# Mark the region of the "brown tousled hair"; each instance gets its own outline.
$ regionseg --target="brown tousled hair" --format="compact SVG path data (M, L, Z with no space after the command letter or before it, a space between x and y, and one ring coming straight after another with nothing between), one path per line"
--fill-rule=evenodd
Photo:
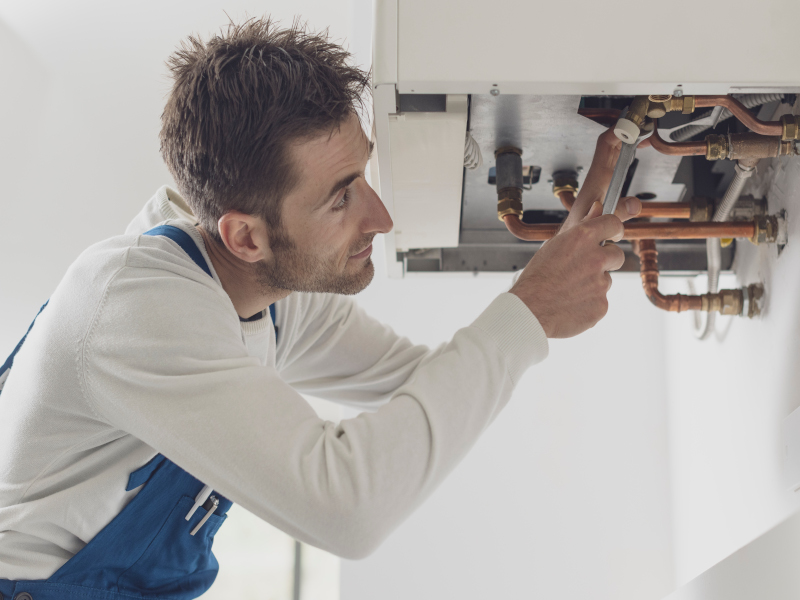
M277 232L281 226L281 199L297 185L298 173L290 158L290 144L328 132L332 133L352 114L360 115L365 93L370 89L368 73L348 64L349 52L329 40L327 31L320 33L308 32L307 26L296 20L289 29L278 29L269 18L249 20L240 25L230 23L226 29L206 42L191 35L167 61L175 82L163 113L160 137L161 153L180 190L203 227L219 241L217 222L227 211L236 210L264 218L268 226Z

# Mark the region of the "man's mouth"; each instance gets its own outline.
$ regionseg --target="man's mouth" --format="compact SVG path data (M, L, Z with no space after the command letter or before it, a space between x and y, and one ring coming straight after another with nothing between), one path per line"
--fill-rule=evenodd
M372 250L372 244L370 244L366 249L350 257L352 259L361 259L366 258L371 254Z

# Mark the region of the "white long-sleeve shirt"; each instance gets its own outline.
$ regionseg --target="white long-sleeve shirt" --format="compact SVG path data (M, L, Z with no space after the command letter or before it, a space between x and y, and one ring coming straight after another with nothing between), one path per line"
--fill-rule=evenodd
M0 398L0 579L47 579L123 509L138 491L124 492L129 474L160 453L226 497L297 538L344 557L362 557L372 551L444 479L507 402L522 372L547 355L547 339L540 325L520 299L503 293L470 325L458 331L450 342L433 351L414 344L365 314L350 297L296 292L276 304L280 340L276 349L271 319L242 323L223 288L184 203L174 191L162 187L124 234L90 247L71 265L17 356ZM192 235L213 273L210 278L171 239L139 235L165 219ZM307 393L356 406L377 409L336 424L319 419L299 393Z

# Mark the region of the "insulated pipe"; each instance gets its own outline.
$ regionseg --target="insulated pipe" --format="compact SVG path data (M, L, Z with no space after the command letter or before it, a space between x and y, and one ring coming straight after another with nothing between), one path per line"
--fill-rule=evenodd
M762 121L753 116L743 104L731 96L723 95L707 95L705 96L695 96L695 104L696 108L721 106L726 108L740 121L753 132L763 135L770 136L782 136L783 128L781 122L768 122Z
M755 171L755 167L758 161L738 161L735 167L735 175L713 217L713 222L723 222L727 221L743 190L745 184ZM716 293L718 289L721 266L721 245L719 239L707 239L708 287L708 293ZM704 327L697 337L703 341L709 337L715 326L715 313L709 313Z
M624 224L625 232L623 239L628 240L681 239L734 238L755 238L759 230L756 221L738 221L722 223L692 222L686 223L668 223L630 222ZM518 216L509 214L501 217L510 233L519 239L526 241L545 241L551 239L560 229L560 224L524 224Z

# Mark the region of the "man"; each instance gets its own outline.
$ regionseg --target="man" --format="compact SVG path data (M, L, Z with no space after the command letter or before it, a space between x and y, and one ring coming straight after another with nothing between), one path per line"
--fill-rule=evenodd
M209 547L233 501L299 539L351 559L368 555L444 479L507 402L521 374L547 355L547 337L571 337L594 325L606 313L611 271L623 265L622 250L599 242L621 238L622 222L641 209L636 199L621 203L621 216L601 216L598 202L608 185L620 144L604 133L582 192L561 232L535 255L508 293L502 294L472 323L435 351L413 344L367 316L347 296L362 290L372 279L371 241L393 225L382 203L363 177L371 149L355 110L369 83L368 75L346 64L347 53L324 38L297 28L278 30L267 21L252 20L204 43L192 38L169 61L175 82L162 118L161 150L181 193L162 187L122 236L91 246L73 263L12 361L0 401L0 600L195 598L209 588L218 568ZM319 420L299 393L308 393L375 411L335 424Z

